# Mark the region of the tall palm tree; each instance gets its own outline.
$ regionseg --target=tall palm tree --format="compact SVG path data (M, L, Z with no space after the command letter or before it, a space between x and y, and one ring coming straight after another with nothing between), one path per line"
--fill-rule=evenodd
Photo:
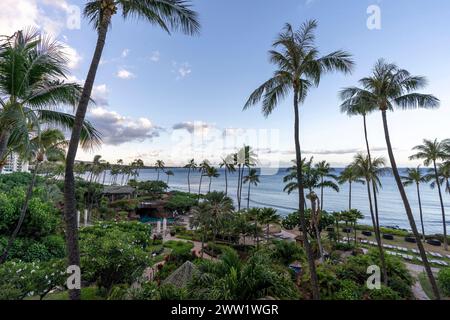
M209 178L209 184L208 193L212 192L211 191L212 178L216 178L220 176L217 169L216 168L212 166L208 166L206 169L205 175Z
M316 238L317 244L319 249L320 257L320 261L322 262L324 258L324 250L322 244L321 237L321 233L319 229L320 220L321 214L320 204L320 200L316 193L314 191L310 191L306 196L306 198L310 200L311 204L311 219L310 223Z
M333 168L331 168L329 163L325 161L318 162L320 163L315 164L315 168L320 178L320 182L318 186L320 189L320 209L322 212L323 208L323 202L324 204L323 195L324 187L330 187L334 189L335 190L339 191L339 187L337 185L333 180L336 180L337 180L337 176L332 173L335 171ZM331 178L332 180L327 180L326 178Z
M425 242L425 234L423 218L422 207L420 192L420 184L426 182L427 180L426 176L421 173L420 165L416 167L418 168L408 168L406 173L408 174L406 175L401 177L403 181L403 184L405 187L413 184L417 187L416 188L418 199L420 217L423 239Z
M228 173L234 173L236 170L233 159L233 155L228 155L227 157L223 158L222 157L222 162L220 164L220 168L224 168L225 184L225 193L227 196L228 192Z
M191 170L195 170L197 168L197 164L196 164L194 159L192 159L183 167L188 169L188 173L187 177L188 181L188 190L189 194L191 192L190 183L190 176Z
M249 171L248 175L244 177L243 181L245 182L243 183L248 183L248 187L247 204L247 209L249 209L250 199L250 191L252 183L255 187L256 187L260 181L259 178L259 176L256 169L255 168L251 168Z
M206 174L207 171L210 166L210 165L209 161L205 159L199 164L198 168L200 175L199 185L198 194L198 201L200 200L202 183L203 178Z
M442 160L448 159L449 155L446 151L449 149L450 144L450 140L444 140L440 142L436 139L433 141L424 139L422 145L415 146L412 150L417 150L417 153L411 156L410 159L422 159L425 166L434 166L432 168L435 181L435 185L437 185L441 209L443 226L444 238L444 246L445 250L448 250L446 222L445 211L442 194L438 168L437 161Z
M67 58L63 52L63 47L55 41L42 35L36 30L31 29L26 31L19 31L11 36L0 36L0 171L7 156L16 146L24 144L29 139L30 127L37 128L47 125L64 130L73 128L75 117L63 111L65 106L75 106L81 96L81 87L77 84L65 81L67 74ZM80 125L81 143L83 147L89 147L91 143L96 144L100 142L99 133L86 121L81 121Z
M96 46L77 110L76 119L69 146L66 163L65 186L65 212L67 224L67 239L69 255L68 265L79 265L79 253L76 223L76 205L73 169L83 121L85 116L105 44L107 33L111 28L112 18L120 10L124 18L138 18L160 27L169 33L173 30L180 30L187 34L197 34L200 27L196 13L190 9L190 2L183 0L90 0L85 5L84 13L96 30L98 35ZM80 290L70 290L70 299L80 299Z
M237 153L233 155L235 165L238 167L238 182L237 191L238 211L241 208L244 173L245 168L248 168L248 170L257 163L257 158L255 153L250 146L245 145L240 149L239 149Z
M430 108L437 108L439 105L439 100L434 96L429 94L417 93L416 91L425 87L427 82L425 77L419 76L413 76L406 70L400 68L396 65L380 59L376 63L371 76L363 78L359 81L361 88L357 87L346 88L341 94L342 100L355 101L362 101L362 104L372 107L376 107L381 112L386 143L393 174L404 205L407 216L413 233L417 241L418 248L435 295L436 299L440 299L440 295L425 252L412 212L397 166L390 138L387 117L387 110L392 111L396 108L405 109Z
M354 65L350 55L343 51L336 51L321 57L315 43L315 36L314 32L317 26L316 21L308 21L301 26L299 30L294 31L292 26L288 23L273 44L274 50L269 51L270 61L277 66L274 76L263 84L252 93L245 105L244 110L256 104L263 99L262 108L264 116L269 116L281 100L286 97L288 93L293 92L294 118L294 133L296 156L298 171L299 193L299 215L302 228L306 231L306 223L304 211L304 195L300 162L302 158L300 144L299 105L304 102L311 87L319 85L321 76L328 72L337 71L349 73ZM320 299L318 283L314 259L306 233L303 233L305 249L308 259L314 299ZM280 46L282 51L276 51Z
M157 160L154 166L155 166L155 170L157 171L157 181L159 181L159 176L160 170L164 172L165 166L165 164L163 160Z
M358 174L355 171L353 166L349 165L342 171L338 178L339 185L340 184L348 183L349 185L349 210L353 209L352 208L352 184L355 183L360 183L364 184L364 180L362 180Z
M44 161L46 157L57 157L61 159L64 159L67 142L64 135L60 130L54 129L46 129L33 138L25 145L21 145L20 149L23 156L34 160L34 167L31 182L28 187L23 205L22 206L19 220L0 258L0 264L2 264L7 258L9 251L21 228L25 219L28 208L29 202L32 196L37 174L39 170L39 165Z
M356 174L365 179L366 183L369 203L369 207L374 231L380 256L380 260L382 264L383 278L384 284L388 284L387 271L383 247L382 244L380 230L374 211L372 199L372 191L375 195L381 183L379 175L385 172L385 159L380 157L369 160L369 156L359 153L354 157L354 161L351 165ZM374 190L371 191L371 186Z
M174 172L171 170L167 170L168 171L165 171L166 176L167 174L167 185L169 185L169 180L170 176L174 176Z

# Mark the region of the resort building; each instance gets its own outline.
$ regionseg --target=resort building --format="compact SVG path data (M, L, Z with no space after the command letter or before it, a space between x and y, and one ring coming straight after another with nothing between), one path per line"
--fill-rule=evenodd
M23 161L19 156L17 153L11 153L11 154L7 156L6 162L2 169L1 168L0 173L5 173L24 172L29 172L29 165L28 161Z

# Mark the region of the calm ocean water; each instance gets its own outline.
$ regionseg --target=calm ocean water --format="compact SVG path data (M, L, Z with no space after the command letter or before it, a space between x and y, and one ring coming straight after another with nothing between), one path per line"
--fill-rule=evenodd
M294 211L298 204L296 193L289 195L283 191L284 186L283 177L286 173L286 169L281 168L276 175L260 175L260 183L256 188L252 185L250 206L256 207L269 206L276 208L279 214L284 216ZM393 177L387 176L381 178L382 185L378 197L380 224L387 226L398 226L409 230L410 228L404 208ZM425 229L426 233L442 233L442 218L437 189L431 189L426 183L420 186ZM324 194L324 210L333 211L348 210L348 184L340 186L340 193L325 189ZM352 191L352 207L361 211L365 216L363 223L371 224L366 185L353 184ZM187 169L177 168L171 169L175 175L170 177L169 185L172 190L188 191L187 176ZM420 231L420 224L417 194L415 186L405 188L415 217L417 225ZM220 177L212 179L211 190L224 191L225 187L224 170L219 169ZM228 176L228 195L236 200L237 178L237 172ZM145 169L140 172L139 180L156 180L156 171L152 169ZM200 176L198 172L191 172L191 192L198 192ZM450 195L443 194L446 211L450 211ZM202 192L208 192L209 178L203 177ZM247 188L244 184L243 197L243 207L246 207ZM160 172L160 179L166 181L167 177L164 173ZM447 212L447 229L449 226L450 218ZM339 174L342 169L335 169L335 174ZM404 170L400 169L403 176ZM319 194L319 190L315 191Z

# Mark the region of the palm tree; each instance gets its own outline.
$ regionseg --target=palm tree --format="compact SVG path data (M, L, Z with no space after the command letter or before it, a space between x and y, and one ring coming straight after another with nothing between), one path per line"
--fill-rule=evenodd
M234 167L233 155L228 155L227 157L223 158L222 157L222 162L220 164L220 168L224 168L225 182L225 193L227 196L228 192L228 178L227 174L230 173L234 173L236 170L235 165Z
M364 180L361 179L359 175L357 175L355 171L353 166L349 165L343 170L339 176L338 180L339 184L349 183L349 210L353 209L352 208L352 184L355 183L360 183L364 184Z
M369 160L369 156L359 153L354 157L354 161L351 165L356 174L365 179L367 187L369 206L374 231L380 255L380 259L382 264L383 278L384 284L388 284L387 274L387 270L385 260L384 251L382 246L380 230L378 222L374 212L372 198L372 192L376 194L379 186L381 186L381 182L378 175L385 173L386 168L384 168L385 164L385 159L380 157ZM371 185L374 190L371 190Z
M96 29L98 37L96 46L77 110L75 125L71 137L66 161L65 188L65 212L67 224L67 239L69 255L68 265L79 265L79 253L76 223L76 205L73 169L83 121L85 117L88 105L105 44L107 33L111 26L113 16L121 9L123 18L139 18L158 26L169 33L173 30L180 30L187 34L194 34L198 33L200 26L195 12L189 9L190 3L185 0L157 0L153 1L131 0L89 0L85 6L84 14ZM70 299L80 299L80 290L70 290Z
M315 36L314 32L317 26L316 21L308 21L302 25L299 30L294 31L290 24L286 24L284 29L273 43L274 48L282 47L282 51L270 50L270 61L278 67L273 77L264 83L253 92L245 105L244 110L256 104L263 98L262 109L264 116L270 115L281 99L285 98L289 92L293 92L294 116L294 133L297 167L299 167L298 173L299 191L299 215L302 228L306 231L306 223L304 211L304 196L301 167L301 158L299 119L299 104L304 102L311 86L318 86L322 75L328 72L337 71L349 73L354 65L349 54L343 51L336 51L321 57L315 43ZM317 277L314 259L306 233L303 233L305 249L308 257L314 299L320 299Z
M237 192L238 210L240 210L241 206L242 195L244 175L244 171L247 166L248 170L257 163L256 155L250 146L245 145L240 149L239 149L237 153L232 156L233 157L234 165L238 167L238 181Z
M255 187L256 187L260 181L259 178L259 174L258 176L257 171L255 168L251 168L249 171L248 175L244 177L243 181L244 183L248 183L248 188L247 205L247 209L249 209L250 197L250 191L252 183Z
M403 184L405 187L414 184L416 185L418 200L420 217L423 239L425 242L425 234L423 218L420 191L420 183L423 183L427 181L427 180L426 176L422 175L420 165L416 167L418 168L408 168L407 171L407 175L401 177L403 181Z
M189 194L191 192L190 185L190 176L191 170L195 170L197 168L197 164L196 164L194 159L192 159L183 167L188 169L188 177L187 175L188 182L188 190Z
M358 220L364 218L364 216L359 210L355 209L351 209L348 211L349 223L350 221L353 225L354 235L354 244L356 248L357 242L357 232L356 228Z
M254 228L254 237L257 250L259 247L259 231L258 224L261 219L261 208L251 208L246 211L247 217L248 215L249 220L253 220Z
M167 185L169 185L169 180L170 176L174 176L174 172L171 170L167 170L168 171L165 171L166 176L167 174Z
M438 167L439 182L441 186L445 185L445 192L450 194L450 161L446 161L446 162L439 164ZM436 184L434 180L431 184L430 183L431 188L435 188Z
M424 139L422 145L419 145L413 148L413 150L417 150L417 153L411 156L410 159L423 159L425 166L433 165L433 172L435 181L435 185L437 185L441 209L443 225L444 239L444 246L445 250L448 250L446 223L445 211L441 189L441 184L439 180L439 175L437 161L442 160L448 159L449 155L447 151L450 145L450 140L444 140L440 142L436 139L433 141Z
M211 191L211 188L212 178L216 178L220 176L220 175L215 167L211 166L208 166L206 169L205 175L209 178L209 184L208 193L212 192Z
M325 161L321 161L315 165L315 168L320 178L320 182L318 186L320 189L320 209L322 212L323 208L323 193L324 187L328 187L332 188L338 192L339 192L339 188L337 184L332 181L333 180L338 180L337 179L336 175L332 174L335 170L329 166L331 165ZM333 179L332 180L326 180L325 178L329 178Z
M316 238L318 247L319 249L320 257L320 261L323 261L324 257L324 252L321 240L321 234L319 229L320 217L321 217L320 202L319 198L315 192L314 191L310 191L305 197L311 201L311 228L312 228Z
M363 88L353 87L345 89L341 94L342 100L355 101L360 101L364 105L370 106L370 110L375 107L381 111L382 116L385 139L393 174L402 199L409 222L413 233L417 241L418 248L435 295L436 299L441 298L427 258L425 250L412 213L411 207L399 174L390 139L387 118L387 111L395 108L406 109L429 108L437 108L439 105L439 100L432 95L414 92L426 86L426 78L419 76L413 76L406 70L400 68L396 65L380 59L375 65L372 76L366 77L358 81Z
M157 160L155 164L155 169L157 172L157 181L159 181L159 175L161 169L164 173L165 165L165 164L163 160Z
M39 165L44 161L46 157L50 157L64 159L65 153L65 147L68 145L64 135L60 130L54 129L46 129L38 134L38 135L25 144L20 146L21 153L26 157L34 160L35 164L31 181L28 188L17 225L8 241L8 242L0 259L0 264L6 261L9 251L21 228L25 219L28 208L28 206L32 196L37 174L39 170Z
M74 116L63 111L65 106L75 106L79 99L82 90L79 85L61 80L66 78L67 70L67 58L63 52L63 47L55 41L42 35L36 30L31 29L26 31L18 31L13 36L0 36L0 171L9 152L29 138L30 128L49 126L63 130L70 129L74 126ZM80 121L81 146L88 147L100 142L99 133L86 121Z
M280 215L278 215L277 210L273 208L262 208L261 207L260 212L261 223L266 225L266 240L268 243L269 239L270 224L280 223L281 219Z
M203 176L205 176L207 171L210 166L210 165L209 161L205 159L199 164L198 169L200 173L199 187L198 194L198 202L200 199L201 191Z

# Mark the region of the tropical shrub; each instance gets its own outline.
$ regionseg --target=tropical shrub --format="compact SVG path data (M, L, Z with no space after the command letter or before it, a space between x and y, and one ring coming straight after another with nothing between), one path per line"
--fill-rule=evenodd
M189 211L192 207L196 205L198 200L198 196L192 194L180 192L172 192L172 194L167 203L165 206L168 210L175 211L179 213L180 214L184 214L184 213Z
M81 233L80 249L81 255L81 268L86 280L92 282L96 282L99 287L108 293L114 284L131 284L136 278L140 276L150 261L149 253L145 250L151 241L150 234L151 228L147 225L130 222L119 222L117 223L102 223L90 228L85 228Z
M442 291L446 296L450 296L450 268L444 268L440 270L438 274L438 279L440 287Z
M38 296L42 299L53 289L59 286L63 286L67 277L65 273L65 261L61 259L39 263L33 262L29 263L16 261L8 261L0 266L0 300L9 299L19 300L31 296Z

